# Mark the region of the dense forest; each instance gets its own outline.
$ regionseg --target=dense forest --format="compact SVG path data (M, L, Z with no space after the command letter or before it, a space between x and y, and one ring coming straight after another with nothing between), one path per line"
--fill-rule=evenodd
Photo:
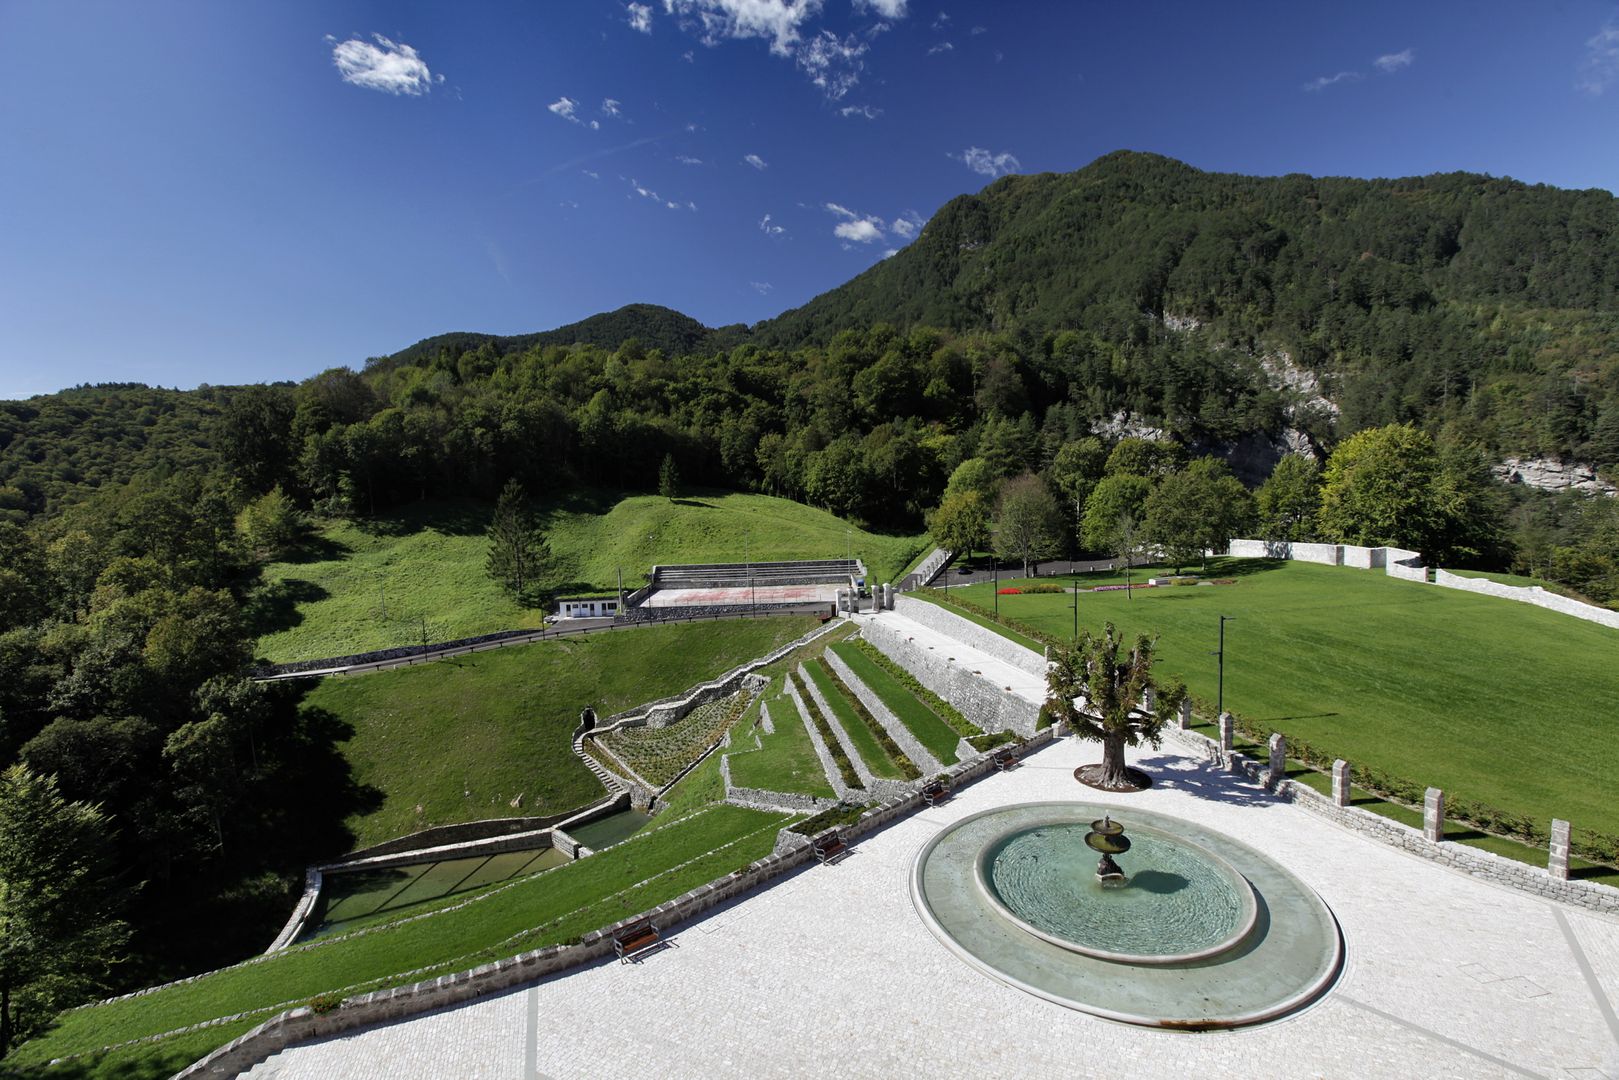
M109 821L107 860L133 934L122 968L34 979L14 998L25 1026L74 996L180 973L263 947L304 864L346 843L335 825L367 798L344 781L333 720L245 677L254 643L242 610L256 591L255 570L300 513L361 517L423 497L495 496L513 480L533 498L588 487L652 490L667 463L684 484L786 495L874 525L990 539L1027 559L1044 550L1111 550L1132 513L1164 551L1199 529L1406 543L1448 560L1551 577L1600 601L1619 599L1619 500L1510 491L1491 481L1488 466L1506 452L1556 455L1619 470L1619 204L1605 192L1568 192L1461 174L1393 181L1217 176L1149 155L1119 153L1068 176L1008 177L944 207L910 247L832 292L765 324L711 330L676 312L641 304L540 335L445 334L355 369L335 368L296 384L172 391L129 385L83 387L0 407L0 762L56 778L60 799L99 805ZM1404 500L1374 524L1363 506L1374 481ZM200 919L241 931L198 948L187 928ZM20 774L12 788L44 806L57 797ZM1030 528L1011 545L1013 508Z

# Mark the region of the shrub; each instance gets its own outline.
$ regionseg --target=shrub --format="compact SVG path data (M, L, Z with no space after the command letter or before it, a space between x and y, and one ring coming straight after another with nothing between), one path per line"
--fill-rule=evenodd
M340 992L325 992L312 997L307 1004L308 1008L317 1015L323 1015L331 1012L340 1007L344 1000Z
M833 827L846 825L858 820L870 804L841 802L834 806L800 822L791 827L790 831L803 835L810 836Z

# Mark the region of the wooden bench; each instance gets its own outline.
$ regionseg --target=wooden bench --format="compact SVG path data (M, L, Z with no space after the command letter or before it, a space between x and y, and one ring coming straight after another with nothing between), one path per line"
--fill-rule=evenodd
M613 933L613 943L615 951L622 964L634 961L638 955L658 947L662 942L660 931L653 922L638 922Z
M1014 746L1005 746L995 751L993 758L994 763L997 769L1004 772L1016 765L1019 760L1019 754Z
M921 795L926 804L931 807L949 797L950 793L949 785L943 779L935 779L924 786L921 791Z
M813 852L821 863L825 864L833 862L847 853L848 848L839 831L832 831L816 838L812 842L812 848Z

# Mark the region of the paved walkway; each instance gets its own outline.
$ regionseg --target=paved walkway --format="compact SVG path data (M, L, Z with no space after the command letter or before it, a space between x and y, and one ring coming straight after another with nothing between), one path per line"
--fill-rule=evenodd
M1024 669L994 657L942 632L930 628L895 611L886 611L876 614L866 613L853 617L859 623L876 620L892 630L914 640L916 644L954 659L967 670L979 673L994 685L1004 687L1020 697L1039 705L1045 702L1046 685L1043 677L1034 675Z
M841 865L810 867L676 931L673 946L634 966L605 962L486 1001L281 1052L249 1073L257 1079L344 1078L727 1077L1059 1076L1224 1077L1466 1078L1499 1077L1619 1078L1619 922L1502 889L1384 846L1271 798L1260 789L1167 750L1131 755L1159 781L1150 791L1109 801L1195 819L1269 853L1319 891L1342 923L1348 960L1340 984L1314 1007L1278 1023L1228 1033L1178 1034L1111 1023L1033 998L971 969L930 936L912 907L907 878L919 848L942 828L974 812L1004 804L1058 798L1103 799L1071 778L1075 766L1098 758L1096 745L1065 741L859 843Z

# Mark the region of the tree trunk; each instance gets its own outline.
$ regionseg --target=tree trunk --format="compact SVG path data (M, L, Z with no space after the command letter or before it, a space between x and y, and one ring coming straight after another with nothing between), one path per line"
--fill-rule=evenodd
M12 1030L10 996L10 985L0 985L0 1059L4 1058L9 1052L12 1035Z
M1121 734L1108 734L1103 737L1103 754L1101 783L1106 786L1122 786L1128 782L1125 760L1125 737Z

